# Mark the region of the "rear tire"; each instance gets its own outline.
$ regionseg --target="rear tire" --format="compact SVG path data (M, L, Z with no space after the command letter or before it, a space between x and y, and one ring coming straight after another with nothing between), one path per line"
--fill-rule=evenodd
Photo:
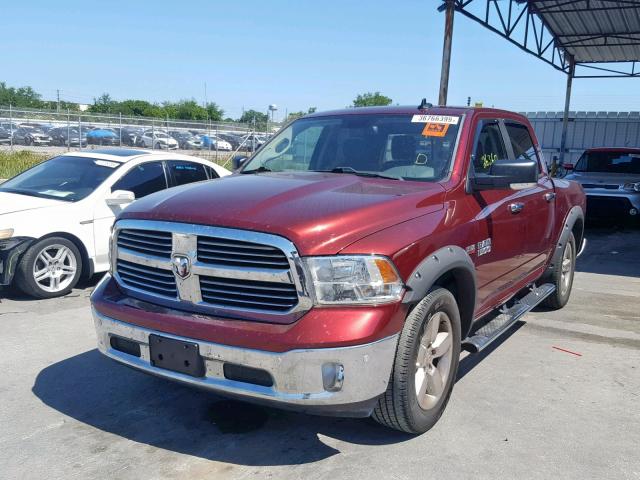
M577 252L576 247L576 242L572 232L570 233L567 242L565 243L560 261L554 266L550 278L550 282L556 287L555 291L544 300L542 304L547 307L553 309L559 309L564 307L569 299L572 287L575 269L576 256Z
M79 280L82 272L82 257L76 245L68 239L60 237L50 237L39 241L32 245L23 256L16 271L15 284L21 291L27 295L41 299L59 297L67 294L75 287Z
M444 411L450 397L456 377L461 347L461 331L459 310L455 299L449 290L438 288L428 294L411 312L407 318L399 340L393 369L387 390L379 399L372 416L378 423L394 429L413 434L421 434L433 427Z

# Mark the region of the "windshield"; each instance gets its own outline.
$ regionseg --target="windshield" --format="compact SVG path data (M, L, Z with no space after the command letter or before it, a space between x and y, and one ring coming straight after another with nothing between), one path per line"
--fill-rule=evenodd
M247 163L242 173L254 171L324 171L338 173L369 174L405 180L438 181L448 176L460 122L460 116L415 115L407 114L350 114L346 115L309 118L297 120L279 132Z
M581 156L576 165L575 171L608 173L627 174L640 174L640 154L615 151L594 151L590 152L586 152Z
M0 187L0 192L15 193L45 198L57 199L72 202L81 200L93 192L120 164L115 162L83 157L60 156L42 163L4 182Z

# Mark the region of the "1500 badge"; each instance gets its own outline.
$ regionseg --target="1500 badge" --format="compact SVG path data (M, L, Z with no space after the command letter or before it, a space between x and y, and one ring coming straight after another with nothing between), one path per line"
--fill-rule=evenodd
M491 237L471 245L467 246L465 250L470 255L477 252L477 256L480 256L490 252L491 250Z
M477 255L480 256L490 252L492 247L491 241L491 237L481 241L477 243Z

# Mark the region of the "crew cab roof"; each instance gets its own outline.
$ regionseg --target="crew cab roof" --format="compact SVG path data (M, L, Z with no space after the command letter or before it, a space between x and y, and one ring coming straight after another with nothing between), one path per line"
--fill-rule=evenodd
M527 118L517 113L499 109L480 107L456 106L433 106L425 109L421 109L416 106L377 106L373 107L363 107L339 109L328 111L316 112L305 116L304 118L321 117L338 115L393 114L406 115L417 114L450 115L461 115L470 114L489 113L498 118L506 117L526 119Z

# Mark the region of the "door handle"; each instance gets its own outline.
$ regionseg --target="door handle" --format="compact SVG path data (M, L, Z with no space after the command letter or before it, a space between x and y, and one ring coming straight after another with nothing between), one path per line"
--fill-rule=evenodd
M524 208L524 203L517 202L519 203L515 203L509 204L509 210L514 214L520 213Z
M553 192L549 192L544 194L544 199L548 202L550 202L554 200L556 196L557 195Z

